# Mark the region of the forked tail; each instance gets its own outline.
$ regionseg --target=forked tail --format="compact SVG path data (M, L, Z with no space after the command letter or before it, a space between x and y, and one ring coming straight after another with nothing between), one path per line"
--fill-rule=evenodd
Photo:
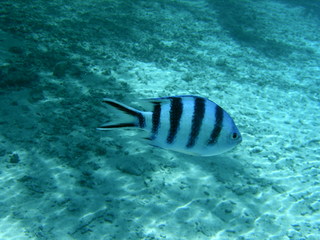
M122 113L123 113L121 117L119 117L116 121L108 122L104 124L97 128L99 130L108 130L117 128L121 128L134 127L144 128L145 124L145 119L143 115L140 111L130 107L111 99L105 98L103 100L104 104L105 103Z

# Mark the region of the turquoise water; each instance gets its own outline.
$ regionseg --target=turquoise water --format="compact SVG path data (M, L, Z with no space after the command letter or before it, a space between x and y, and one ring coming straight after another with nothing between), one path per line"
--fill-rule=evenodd
M0 239L83 239L106 240L130 239L161 240L230 240L320 240L320 88L320 2L315 0L239 1L234 0L134 1L89 0L85 1L4 1L0 3L0 194ZM104 96L138 107L137 99L188 94L203 96L222 106L234 119L244 139L236 149L218 156L204 158L185 155L150 146L139 140L139 131L120 130L109 132L97 132L96 127L111 117L101 100Z

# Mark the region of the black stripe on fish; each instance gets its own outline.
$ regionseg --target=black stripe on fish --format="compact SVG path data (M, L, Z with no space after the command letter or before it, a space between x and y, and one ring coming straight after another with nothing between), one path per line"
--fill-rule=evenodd
M208 145L212 145L216 143L220 134L222 128L223 116L223 110L220 106L216 105L215 112L215 122L214 129L213 129L208 142Z
M152 132L151 139L155 139L158 133L159 128L160 124L161 108L161 104L159 102L155 102L157 103L154 103L154 109L152 115L152 127L151 134Z
M170 113L170 127L169 132L167 138L167 143L169 144L173 143L174 140L178 131L182 114L183 112L183 106L182 99L179 97L173 97L171 98Z
M140 112L129 109L115 102L108 100L103 100L103 102L108 104L121 111L127 113L127 114L132 116L137 117L138 121L138 125L140 128L144 128L145 126L145 119L143 115Z
M188 142L186 146L188 148L190 148L194 146L196 142L196 140L200 132L200 130L204 116L205 112L205 99L197 97L195 99L193 116L192 119L192 124L191 131Z

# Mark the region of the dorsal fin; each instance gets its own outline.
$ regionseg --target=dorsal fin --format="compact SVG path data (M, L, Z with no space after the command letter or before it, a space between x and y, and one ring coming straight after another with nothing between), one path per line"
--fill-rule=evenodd
M164 97L166 98L155 98L139 99L138 102L139 106L146 111L153 111L154 107L154 105L158 103L163 104L169 104L171 100L170 99L169 97Z

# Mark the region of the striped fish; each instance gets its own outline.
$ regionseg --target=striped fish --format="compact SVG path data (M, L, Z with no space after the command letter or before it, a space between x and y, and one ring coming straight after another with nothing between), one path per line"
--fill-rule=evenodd
M103 99L103 102L124 113L127 117L122 120L121 118L116 122L109 122L99 127L98 130L106 130L118 128L141 128L149 133L148 141L151 145L184 153L193 155L208 156L216 155L227 151L233 148L242 141L241 135L233 120L228 113L215 103L205 98L191 95L185 95L183 96L177 96L146 99L146 101L152 104L153 108L152 112L144 111L140 111L108 98Z

